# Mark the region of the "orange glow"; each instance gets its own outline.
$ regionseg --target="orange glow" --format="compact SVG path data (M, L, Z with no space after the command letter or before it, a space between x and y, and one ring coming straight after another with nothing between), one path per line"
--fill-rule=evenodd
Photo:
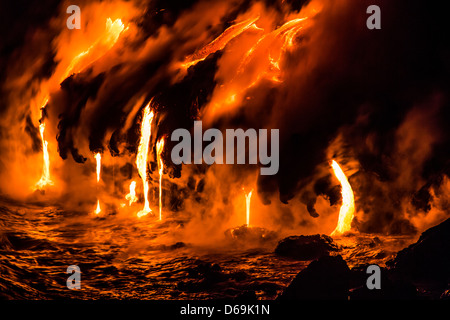
M223 63L222 70L219 71L221 83L216 87L204 116L204 120L209 121L230 111L241 106L241 102L247 95L246 91L251 88L257 85L264 80L271 81L275 86L283 82L283 60L286 55L292 48L297 47L295 41L301 31L310 26L311 17L300 17L291 19L275 30L270 30L258 28L258 33L249 38L251 42L247 45L245 51L241 51L236 47L225 52L220 62ZM313 16L318 12L307 12L309 16ZM239 52L240 56L235 56L234 52ZM257 22L257 18L249 21ZM264 20L258 23L264 23Z
M239 66L238 73L244 73L252 62L261 54L265 55L268 65L257 74L255 78L248 87L252 86L264 76L269 79L272 79L276 82L281 82L279 79L280 67L280 63L284 53L294 45L294 40L298 33L303 27L304 22L309 18L305 17L291 20L287 22L279 28L272 32L264 35L259 39L253 47L249 50ZM281 39L283 43L275 43ZM277 56L276 60L273 56Z
M133 180L130 184L129 191L130 189L129 193L125 197L129 202L129 206L130 206L139 199L136 196L135 187L136 189L136 182L134 181Z
M331 236L339 235L350 230L351 228L351 223L354 216L355 209L354 196L352 189L345 174L342 170L339 165L336 161L332 160L332 167L335 175L341 184L342 204L339 215L338 223L335 229L331 234Z
M249 227L250 225L250 208L251 198L253 190L253 189L247 194L245 194L246 200L246 226Z
M159 169L159 220L162 220L162 184L163 166L163 162L161 156L162 152L164 148L164 137L162 137L157 143L157 158Z
M70 64L65 71L60 81L62 81L72 74L80 72L90 64L102 56L114 46L125 27L121 20L122 19L117 19L113 22L109 17L106 21L106 26L104 34L93 44L86 50L82 52L73 58Z
M48 143L45 139L44 137L45 127L45 123L41 123L39 127L43 151L43 168L42 175L35 187L36 190L43 190L45 186L49 185L53 185L53 183L50 177L50 162L48 150Z
M101 209L99 200L97 200L97 206L95 212L97 215L101 212Z
M228 28L220 35L215 39L204 47L193 54L187 57L182 65L183 68L187 69L201 61L205 60L209 55L223 49L227 44L230 41L251 27L257 28L254 23L260 18L258 17L245 20L232 26Z
M96 163L96 170L97 180L97 184L100 180L101 170L101 155L100 153L96 153L95 155Z
M101 171L101 155L100 153L96 153L94 157L95 157L96 161L96 169L97 185L100 181ZM97 205L97 207L95 213L98 214L101 212L100 203L98 198Z
M85 51L82 52L73 58L63 73L59 72L60 76L56 75L53 81L58 81L59 84L72 74L80 72L93 62L101 57L109 50L110 50L117 41L120 35L124 30L125 27L120 18L113 22L109 17L106 21L106 28L104 34L93 44ZM42 118L42 109L44 109L49 100L50 95L47 86L43 86L39 95L43 96L43 102L40 107L41 111L41 122L39 126L43 148L43 172L41 178L34 188L36 189L43 190L48 185L54 185L50 177L50 159L48 151L48 143L44 138L45 124Z
M143 183L145 204L143 209L137 214L138 218L144 216L153 211L150 208L148 197L149 186L147 174L147 163L149 148L151 133L151 125L153 120L154 114L150 109L150 101L145 108L144 111L141 124L141 136L137 154L136 163L138 171Z

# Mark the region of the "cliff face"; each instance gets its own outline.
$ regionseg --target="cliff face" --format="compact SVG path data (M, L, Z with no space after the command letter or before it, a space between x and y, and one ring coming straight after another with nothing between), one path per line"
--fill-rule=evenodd
M415 282L429 282L438 285L447 286L450 281L450 218L442 223L423 232L418 241L406 248L400 251L394 259L387 264L397 273Z

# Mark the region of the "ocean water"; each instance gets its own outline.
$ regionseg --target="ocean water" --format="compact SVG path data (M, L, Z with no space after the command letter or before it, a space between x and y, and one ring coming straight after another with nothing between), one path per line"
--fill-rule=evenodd
M202 299L255 297L259 299L275 299L297 274L307 266L310 261L298 261L275 255L274 251L278 238L259 245L243 245L237 241L224 238L221 242L202 245L176 240L169 235L186 223L182 215L170 218L160 224L151 217L140 219L127 219L114 215L98 217L90 213L68 212L55 207L34 204L28 205L3 199L0 203L0 297L4 299ZM388 237L352 234L334 240L343 249L339 252L351 267L367 263L375 263L382 265L414 240L409 237ZM66 271L69 265L78 265L81 270L81 290L69 290L65 283L69 275Z

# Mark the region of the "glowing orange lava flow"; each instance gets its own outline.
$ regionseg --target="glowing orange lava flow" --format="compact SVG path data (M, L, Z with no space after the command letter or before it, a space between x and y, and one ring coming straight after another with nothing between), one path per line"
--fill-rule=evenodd
M246 200L246 226L249 227L250 225L250 206L251 198L253 190L253 189L247 194L245 194Z
M125 197L125 199L129 201L129 206L130 206L139 199L136 196L135 190L136 186L136 182L135 181L131 181L129 189L130 189L129 195L128 193Z
M125 27L121 20L122 19L117 19L113 22L109 17L106 21L106 25L105 34L86 50L74 57L68 66L59 78L56 78L60 83L73 73L77 73L80 72L90 64L102 56L106 51L110 50L117 41L119 37L124 30ZM39 127L43 148L43 172L41 178L34 188L41 190L48 185L54 185L50 177L50 161L48 151L48 143L44 138L45 124L42 117L42 111L41 114L41 122ZM41 105L41 110L44 109L49 100L49 92L42 92L44 97L43 102Z
M43 151L43 169L41 177L35 187L36 190L43 190L45 186L49 185L53 185L53 183L50 177L50 162L48 150L48 142L45 140L44 135L45 127L45 123L42 122L39 127L42 145Z
M100 180L101 168L101 155L100 153L96 153L95 156L96 162L96 166L97 184L98 184ZM101 210L99 199L97 201L97 207L95 213L98 214L102 211Z
M113 47L116 42L123 31L125 27L121 19L117 19L113 22L109 17L106 21L106 26L105 33L95 42L86 50L82 52L73 58L70 64L66 69L60 81L62 81L72 74L80 72L90 64L97 60Z
M227 44L230 41L245 31L252 27L259 29L254 23L259 19L259 15L258 17L254 18L247 19L228 28L220 35L215 39L204 47L193 54L187 57L182 65L186 69L195 64L206 59L209 55L223 49Z
M335 175L341 184L342 204L339 215L338 223L335 229L331 234L331 236L339 235L350 230L351 228L351 223L354 216L355 209L354 196L351 186L348 181L346 176L336 161L333 160L331 164Z
M144 110L141 126L141 136L137 154L136 163L138 171L143 183L145 204L143 209L136 216L140 217L144 216L153 211L150 209L148 197L149 185L147 177L147 162L151 132L151 125L154 115L153 111L150 110L150 101Z
M101 166L101 155L100 153L96 153L95 155L96 163L96 168L97 180L97 184L100 180Z
M97 203L97 207L95 211L96 214L98 215L101 211L100 203L98 199Z
M203 119L207 121L212 121L213 119L241 106L244 98L249 99L247 91L251 88L266 80L271 81L275 86L283 82L283 76L286 72L283 69L283 62L290 50L301 46L301 41L296 42L300 34L310 28L312 24L310 17L303 17L289 20L280 27L272 31L263 29L256 27L255 22L250 25L259 29L256 40L251 40L253 43L247 52L243 52L241 58L230 60L233 61L229 66L230 71L227 71L227 76L222 79L222 83L215 88L209 103L204 113ZM224 55L232 55L225 52Z
M162 137L157 143L157 158L159 169L159 219L161 222L162 218L162 184L163 166L163 162L161 156L162 152L164 148L164 137Z
M294 40L297 35L303 28L308 17L307 17L290 20L274 31L263 35L251 49L247 53L241 63L238 70L239 73L245 73L251 63L258 60L256 56L261 55L266 57L268 64L265 69L261 69L257 74L255 80L250 83L249 87L255 85L261 78L266 77L275 82L281 82L280 77L281 72L280 67L281 60L285 52L290 48L294 46ZM281 42L277 44L277 40L281 40Z

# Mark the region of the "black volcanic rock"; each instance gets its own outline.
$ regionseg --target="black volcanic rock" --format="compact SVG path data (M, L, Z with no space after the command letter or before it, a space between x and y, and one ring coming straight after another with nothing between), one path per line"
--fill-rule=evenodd
M333 242L332 238L326 235L322 235L316 234L318 235L298 236L291 236L284 239L279 242L275 250L275 254L291 258L298 260L312 260L317 259L323 256L328 256L330 252L336 251L340 250Z
M418 241L406 248L398 252L397 256L387 264L393 269L392 271L407 277L415 282L432 282L435 284L441 284L446 287L450 280L450 218L442 223L423 232Z
M244 281L248 276L244 271L226 271L218 264L209 262L197 261L195 267L190 267L185 270L187 274L186 279L177 283L177 290L188 292L201 292L218 290L222 290L226 287L229 287L229 282L238 283Z
M283 300L316 300L320 299L347 300L348 296L350 279L350 270L342 257L340 255L336 256L325 256L310 263L307 268L298 273L292 282L283 292L278 299Z
M162 251L172 251L178 249L187 247L186 246L186 244L182 242L177 242L171 245L159 245L155 248Z
M195 267L186 269L188 276L188 278L192 278L192 280L184 281L178 283L177 288L179 290L189 292L198 292L202 291L209 290L219 283L227 280L229 276L223 272L221 267L217 264L199 262L199 264Z
M369 265L354 267L351 271L351 288L349 296L351 300L409 300L418 299L416 288L412 283L401 277L398 277L385 268L380 268L381 272L381 289L373 289L371 290L367 288L367 279L372 274L367 274L366 270Z
M277 234L273 231L267 230L263 228L244 225L242 226L226 230L224 234L227 239L231 240L240 244L246 243L249 244L263 244L269 242L276 241Z
M17 251L24 250L31 250L35 251L44 250L58 250L47 241L45 240L39 240L31 238L24 234L7 232L0 235L0 248L6 250L13 250Z
M256 301L257 299L256 292L253 290L247 290L239 294L235 297L235 300L241 300L252 301Z

